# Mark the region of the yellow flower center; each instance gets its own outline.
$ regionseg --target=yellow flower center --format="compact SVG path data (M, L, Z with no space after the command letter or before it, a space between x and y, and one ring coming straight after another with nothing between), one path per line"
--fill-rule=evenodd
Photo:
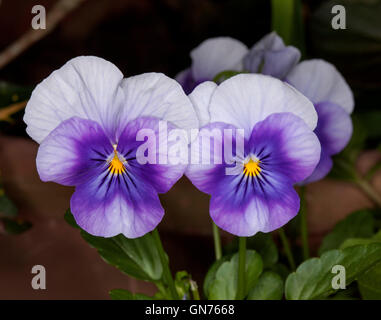
M110 174L115 174L115 175L124 173L126 169L125 168L124 163L119 159L117 150L116 149L116 145L114 145L114 155L110 162L109 161L109 166L108 170L112 173Z
M254 159L250 159L245 165L244 163L244 169L243 171L246 176L250 176L254 177L258 175L259 175L260 171L262 170L259 165L260 161L259 159L253 160Z

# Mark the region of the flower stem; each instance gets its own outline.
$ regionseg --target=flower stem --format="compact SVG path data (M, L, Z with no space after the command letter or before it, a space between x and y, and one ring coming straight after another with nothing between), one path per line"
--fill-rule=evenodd
M369 182L364 179L358 177L355 181L356 185L374 202L377 206L381 208L381 195L380 195L375 191L373 187Z
M278 229L279 235L287 257L289 264L292 270L293 271L294 271L296 267L294 259L291 251L289 242L287 237L282 227L281 229Z
M190 286L194 301L195 300L200 300L200 296L199 294L198 287L197 283L193 280L190 280Z
M239 251L238 272L238 278L237 293L236 300L243 300L245 297L245 285L246 279L245 281L246 269L246 237L239 237Z
M302 241L303 255L304 260L306 260L310 257L309 248L308 234L307 215L307 211L305 197L305 188L303 185L300 190L300 197L301 201L300 210L300 229Z
M159 255L163 269L163 277L166 284L168 285L172 299L177 300L179 299L175 286L175 284L169 267L169 263L161 241L160 238L159 233L157 229L155 229L152 233Z
M222 257L222 253L221 240L219 230L217 226L214 222L212 222L213 234L214 244L215 250L215 254L216 260L218 260Z

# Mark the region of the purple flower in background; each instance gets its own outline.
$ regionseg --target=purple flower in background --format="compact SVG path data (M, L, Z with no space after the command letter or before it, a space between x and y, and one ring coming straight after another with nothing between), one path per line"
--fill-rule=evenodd
M232 70L241 71L243 66L243 57L248 53L248 48L241 42L235 39L228 37L209 38L203 42L190 53L192 61L191 67L184 70L178 74L175 78L183 87L184 91L188 94L199 84L205 81L213 80L216 75L223 71Z
M307 178L314 170L320 158L320 142L313 132L317 122L317 114L311 102L291 86L277 79L268 76L251 74L241 74L224 81L218 86L212 82L206 82L197 86L190 96L201 124L205 124L204 129L244 129L244 153L233 152L230 157L225 155L225 149L219 155L203 143L199 144L200 157L208 156L213 159L212 164L191 164L185 174L198 189L211 195L210 212L213 221L222 229L239 236L251 236L259 231L268 232L281 227L296 215L299 210L300 200L292 185ZM237 135L231 135L232 146L237 143ZM226 174L228 168L235 170L235 174Z
M272 32L264 37L253 46L244 58L244 69L251 73L259 73L272 76L283 80L289 71L299 62L301 55L298 49L292 46L285 46L283 40L278 36L276 32Z
M321 143L322 149L320 162L316 169L310 177L301 183L303 184L313 182L324 178L332 168L332 156L343 150L352 136L352 123L350 115L353 110L354 104L353 95L345 80L333 65L323 60L309 60L299 63L300 53L298 49L292 46L286 46L283 41L276 33L272 32L264 37L253 46L250 50L243 54L241 62L236 62L239 68L228 67L223 70L218 68L214 74L209 74L209 80L214 78L221 71L231 70L265 74L286 81L297 89L313 102L319 118L315 131ZM212 65L209 59L212 54L211 50L218 52L218 66L230 65L220 47L220 43L215 38L204 41L196 50L203 52L198 57L197 64L203 66ZM200 78L190 86L179 76L178 81L189 91L197 84L208 79ZM213 43L213 46L206 47L207 42ZM229 43L233 43L232 38Z
M312 175L305 180L303 184L317 181L325 177L331 170L333 163L331 157L343 150L351 138L353 129L350 115L354 107L354 101L352 92L345 80L333 65L322 60L307 60L300 63L290 71L285 80L292 85L312 101L318 114L318 123L315 131L320 141L322 149L320 162Z
M140 164L136 158L136 150L143 142L137 141L136 134L141 128L150 129L158 136L160 118L169 121L168 127L194 128L199 124L192 105L177 82L160 73L148 73L124 79L119 69L111 63L96 57L79 57L71 60L58 70L55 71L35 88L26 108L24 119L27 125L27 133L40 144L36 161L40 178L44 181L53 181L64 185L76 187L70 203L71 209L78 225L88 232L97 236L110 237L121 233L130 238L139 237L154 229L161 220L164 212L159 200L158 193L165 193L183 175L185 165L176 165Z

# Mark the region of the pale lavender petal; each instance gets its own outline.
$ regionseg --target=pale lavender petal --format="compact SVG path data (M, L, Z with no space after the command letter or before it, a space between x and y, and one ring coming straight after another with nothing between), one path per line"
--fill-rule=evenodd
M242 60L248 50L246 46L241 42L235 39L228 37L209 38L203 42L197 47L191 51L192 65L191 67L193 78L196 82L211 80L213 80L216 75L223 71L229 70L242 71Z
M299 50L292 46L286 46L281 38L274 32L272 32L263 38L251 48L249 52L244 59L244 69L253 73L260 73L278 78L283 80L287 73L299 62L301 54Z
M210 122L222 122L229 123L237 127L245 130L245 137L248 138L255 124L263 120L268 116L274 113L285 112L290 112L303 119L312 130L316 127L317 119L317 114L313 105L307 98L294 88L284 82L269 76L257 74L240 74L226 80L219 85L213 93L210 104L209 110L211 118Z
M288 82L307 97L315 104L328 101L342 107L347 113L352 113L354 106L354 100L352 92L345 80L335 67L335 66L323 60L305 60L293 68L286 78L287 83Z
M115 140L115 134L118 124L118 116L123 98L123 93L119 86L124 76L117 67L111 63L103 59L89 56L83 56L72 59L59 69L55 71L35 88L25 110L24 120L27 125L27 132L36 142L41 143L45 137L63 121L75 116L86 119L92 120L98 122L109 138Z

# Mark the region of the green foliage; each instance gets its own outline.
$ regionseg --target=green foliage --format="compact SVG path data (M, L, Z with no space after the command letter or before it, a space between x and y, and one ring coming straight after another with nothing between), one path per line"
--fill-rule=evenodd
M26 231L31 228L32 224L30 222L19 219L3 218L1 220L4 226L5 231L9 234L20 234Z
M320 255L326 251L339 248L340 246L346 239L356 237L370 237L374 232L374 221L373 216L371 212L367 210L362 210L353 213L344 219L339 222L329 234L324 237L322 244L319 250Z
M373 267L358 277L358 285L361 295L365 299L381 299L381 261ZM346 239L340 248L347 248L352 247L358 245L365 245L375 243L381 244L381 230L370 238L352 238Z
M22 101L29 99L30 96L32 91L32 88L19 86L2 81L0 81L0 108L9 106L10 105L17 102Z
M139 294L139 293L134 294L127 290L123 289L114 289L110 291L109 294L112 300L153 300L153 298L149 296L143 294Z
M116 267L123 272L135 278L148 281L157 281L161 279L163 271L158 252L152 236L149 233L142 237L134 239L129 239L121 235L109 238L97 237L89 234L82 230L80 231L81 235L91 246L95 248L103 259L108 263ZM65 220L68 221L73 227L75 222L71 214L70 210L68 210L65 215Z
M250 300L281 300L283 295L284 284L281 276L274 272L266 271L260 276L257 282L253 288L249 292L247 299Z
M319 258L308 259L299 266L296 271L290 274L287 278L285 288L286 298L289 300L300 300L323 299L338 291L332 288L331 282L334 275L332 271L333 266L338 265L344 266L346 271L346 285L348 285L369 270L374 267L377 263L381 261L381 244L377 243L370 243L372 244L358 245L343 249L327 251Z
M244 72L231 70L226 70L219 73L214 77L213 81L218 84L236 75L243 73Z
M254 250L259 253L262 258L263 262L263 268L266 269L271 267L278 262L278 250L276 245L271 234L272 233L264 233L258 232L255 236L247 238L247 248ZM234 253L238 251L238 239L236 237L226 248L227 253Z
M180 271L176 273L175 278L175 285L177 293L180 298L185 298L188 300L190 297L190 284L191 276L185 271Z
M18 211L16 207L13 203L4 193L2 189L0 189L0 218L5 217L13 217L17 216L17 213Z
M234 254L231 259L227 259L214 268L213 275L210 275L211 279L210 279L205 291L207 297L211 300L230 300L235 299L237 292L238 259L238 254ZM245 296L247 295L249 290L255 284L263 270L263 263L259 254L253 250L246 250L246 267L245 278L246 289Z
M304 30L303 26L302 13L302 7L301 0L272 0L272 30L276 31L281 38L282 38L286 45L293 45L301 50L302 54L304 55L305 48Z

